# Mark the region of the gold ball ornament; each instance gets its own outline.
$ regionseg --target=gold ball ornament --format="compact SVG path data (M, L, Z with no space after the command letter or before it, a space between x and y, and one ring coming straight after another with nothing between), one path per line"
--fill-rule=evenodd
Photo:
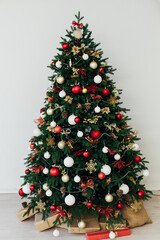
M64 174L66 175L63 175L61 179L62 179L62 182L67 183L69 180L70 179L68 174Z
M58 142L58 147L59 149L63 149L64 148L66 143L62 140L63 141Z
M79 223L78 221L78 226L80 229L84 229L86 226L86 224L82 219Z
M83 88L82 91L82 93L86 94L88 92L87 88Z
M111 202L113 201L113 196L111 194L107 194L105 197L105 201L110 203Z
M90 68L95 69L97 68L98 64L94 61L90 62L90 66L89 64Z
M75 30L73 34L76 39L81 39L82 37L82 31L80 29L76 29L78 30Z
M65 80L63 76L59 76L58 78L57 76L57 83L62 84L63 84Z
M47 114L50 115L52 115L54 111L52 108L48 108L47 110Z

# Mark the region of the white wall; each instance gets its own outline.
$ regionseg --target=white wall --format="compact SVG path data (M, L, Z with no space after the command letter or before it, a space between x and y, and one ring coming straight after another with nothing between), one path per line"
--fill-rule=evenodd
M149 189L160 189L160 176L159 172L160 166L160 110L159 112L160 72L160 3L156 0L84 0L79 1L73 0L64 1L44 0L0 0L0 79L1 83L0 92L1 113L0 122L1 132L0 145L1 150L0 159L1 163L0 180L0 192L14 192L18 190L21 183L19 176L23 174L25 168L23 159L27 156L28 141L32 135L34 127L33 119L39 116L39 110L43 105L46 89L49 84L47 78L52 72L46 67L56 53L56 47L59 47L60 36L64 36L66 28L70 27L72 20L74 20L74 14L80 10L81 14L85 16L84 22L88 22L96 42L102 42L101 46L104 51L104 57L110 57L110 61L117 70L114 79L117 83L118 87L123 89L123 94L122 98L124 106L131 109L129 116L132 117L131 125L134 129L139 130L139 135L142 139L139 146L149 162L150 175L145 182Z

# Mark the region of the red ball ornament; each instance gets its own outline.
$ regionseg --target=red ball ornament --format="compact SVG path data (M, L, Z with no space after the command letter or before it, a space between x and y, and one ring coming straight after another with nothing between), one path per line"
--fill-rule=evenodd
M63 42L62 47L64 50L68 49L69 45L68 43L64 43Z
M59 169L60 168L54 167L50 169L50 175L54 177L57 177L60 173Z
M109 89L105 88L107 89L103 89L102 93L104 94L102 95L107 95L105 96L109 95L110 92Z
M34 149L35 148L35 144L33 143L31 143L30 146L31 149Z
M54 129L54 130L56 133L60 133L61 131L61 127L60 126L56 126Z
M41 108L40 111L40 113L43 113L45 110L45 108Z
M139 190L137 194L141 197L145 197L145 192L143 190Z
M55 205L51 205L50 207L51 211L55 211L56 210L56 206Z
M31 192L32 191L35 189L34 185L31 185L30 188Z
M51 65L54 66L55 64L55 62L52 62Z
M53 97L49 97L48 99L48 103L49 102L53 101L54 98Z
M117 204L117 208L120 209L124 208L123 207L123 204L121 202Z
M141 157L140 156L136 156L135 158L135 162L137 162L137 163L141 162Z
M18 193L19 193L20 196L24 196L24 193L22 188L20 188Z
M101 136L101 132L98 130L93 130L91 133L91 137L95 139L99 138Z
M101 67L99 70L100 73L103 73L104 71L105 70Z
M77 94L81 93L82 90L80 86L78 85L76 85L72 87L72 93Z
M87 159L90 155L90 152L86 151L83 153L84 158L85 156Z
M31 171L28 169L27 169L25 170L25 174L27 174Z
M117 114L116 118L117 116L117 119L121 120L119 119L122 119L122 114L118 113L120 114Z
M98 175L98 177L101 181L102 180L105 178L105 174L102 172L101 171Z
M87 205L88 208L92 208L93 207L93 203L92 202L88 202Z
M77 123L81 122L80 121L80 118L78 117L77 117L73 120Z

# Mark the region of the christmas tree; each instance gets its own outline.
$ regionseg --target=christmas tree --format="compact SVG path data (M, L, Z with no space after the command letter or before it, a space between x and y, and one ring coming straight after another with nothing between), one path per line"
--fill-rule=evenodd
M82 25L82 18L78 12L76 20L72 22L71 30L67 30L66 36L61 38L61 46L49 67L53 73L49 80L51 84L47 91L44 106L40 111L40 117L34 121L38 124L30 141L30 147L31 151L25 160L26 168L25 175L23 176L24 182L19 192L19 196L26 197L29 201L29 210L36 208L40 210L43 214L43 220L47 217L49 213L58 209L62 209L58 219L53 223L55 226L61 217L68 225L76 218L83 218L85 214L89 213L94 216L98 216L102 214L109 225L115 222L122 222L123 218L120 212L126 199L126 195L129 195L133 201L146 200L150 197L151 192L145 189L145 185L141 183L143 177L149 174L146 164L147 162L139 150L137 132L132 130L128 123L129 118L126 114L128 109L121 107L120 96L121 90L116 89L115 83L111 78L115 70L108 62L108 58L102 58L103 52L95 42L91 35L92 33L88 28L88 24Z

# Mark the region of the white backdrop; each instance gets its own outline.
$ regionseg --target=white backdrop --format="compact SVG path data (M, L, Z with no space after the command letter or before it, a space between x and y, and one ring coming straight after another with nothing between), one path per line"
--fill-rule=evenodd
M56 47L59 47L60 36L64 36L66 28L70 27L72 20L74 20L74 14L80 10L81 14L85 16L84 22L88 22L96 42L101 42L101 46L104 52L104 56L110 58L110 62L117 70L114 79L117 83L117 87L123 89L122 99L125 107L130 108L129 116L133 119L130 123L134 130L139 130L139 137L141 137L140 146L148 161L149 161L150 175L145 181L149 189L160 189L160 176L159 172L160 166L160 110L159 112L160 72L160 3L156 0L84 0L77 1L75 0L62 1L46 0L0 0L0 79L1 83L0 92L1 113L0 122L1 132L0 145L1 150L0 159L1 163L0 180L0 192L16 192L19 188L22 182L19 176L24 174L24 163L23 159L27 156L28 150L28 141L32 135L34 127L33 119L39 116L39 110L43 105L46 90L49 85L47 78L52 73L46 66L50 64L52 58L56 53Z

